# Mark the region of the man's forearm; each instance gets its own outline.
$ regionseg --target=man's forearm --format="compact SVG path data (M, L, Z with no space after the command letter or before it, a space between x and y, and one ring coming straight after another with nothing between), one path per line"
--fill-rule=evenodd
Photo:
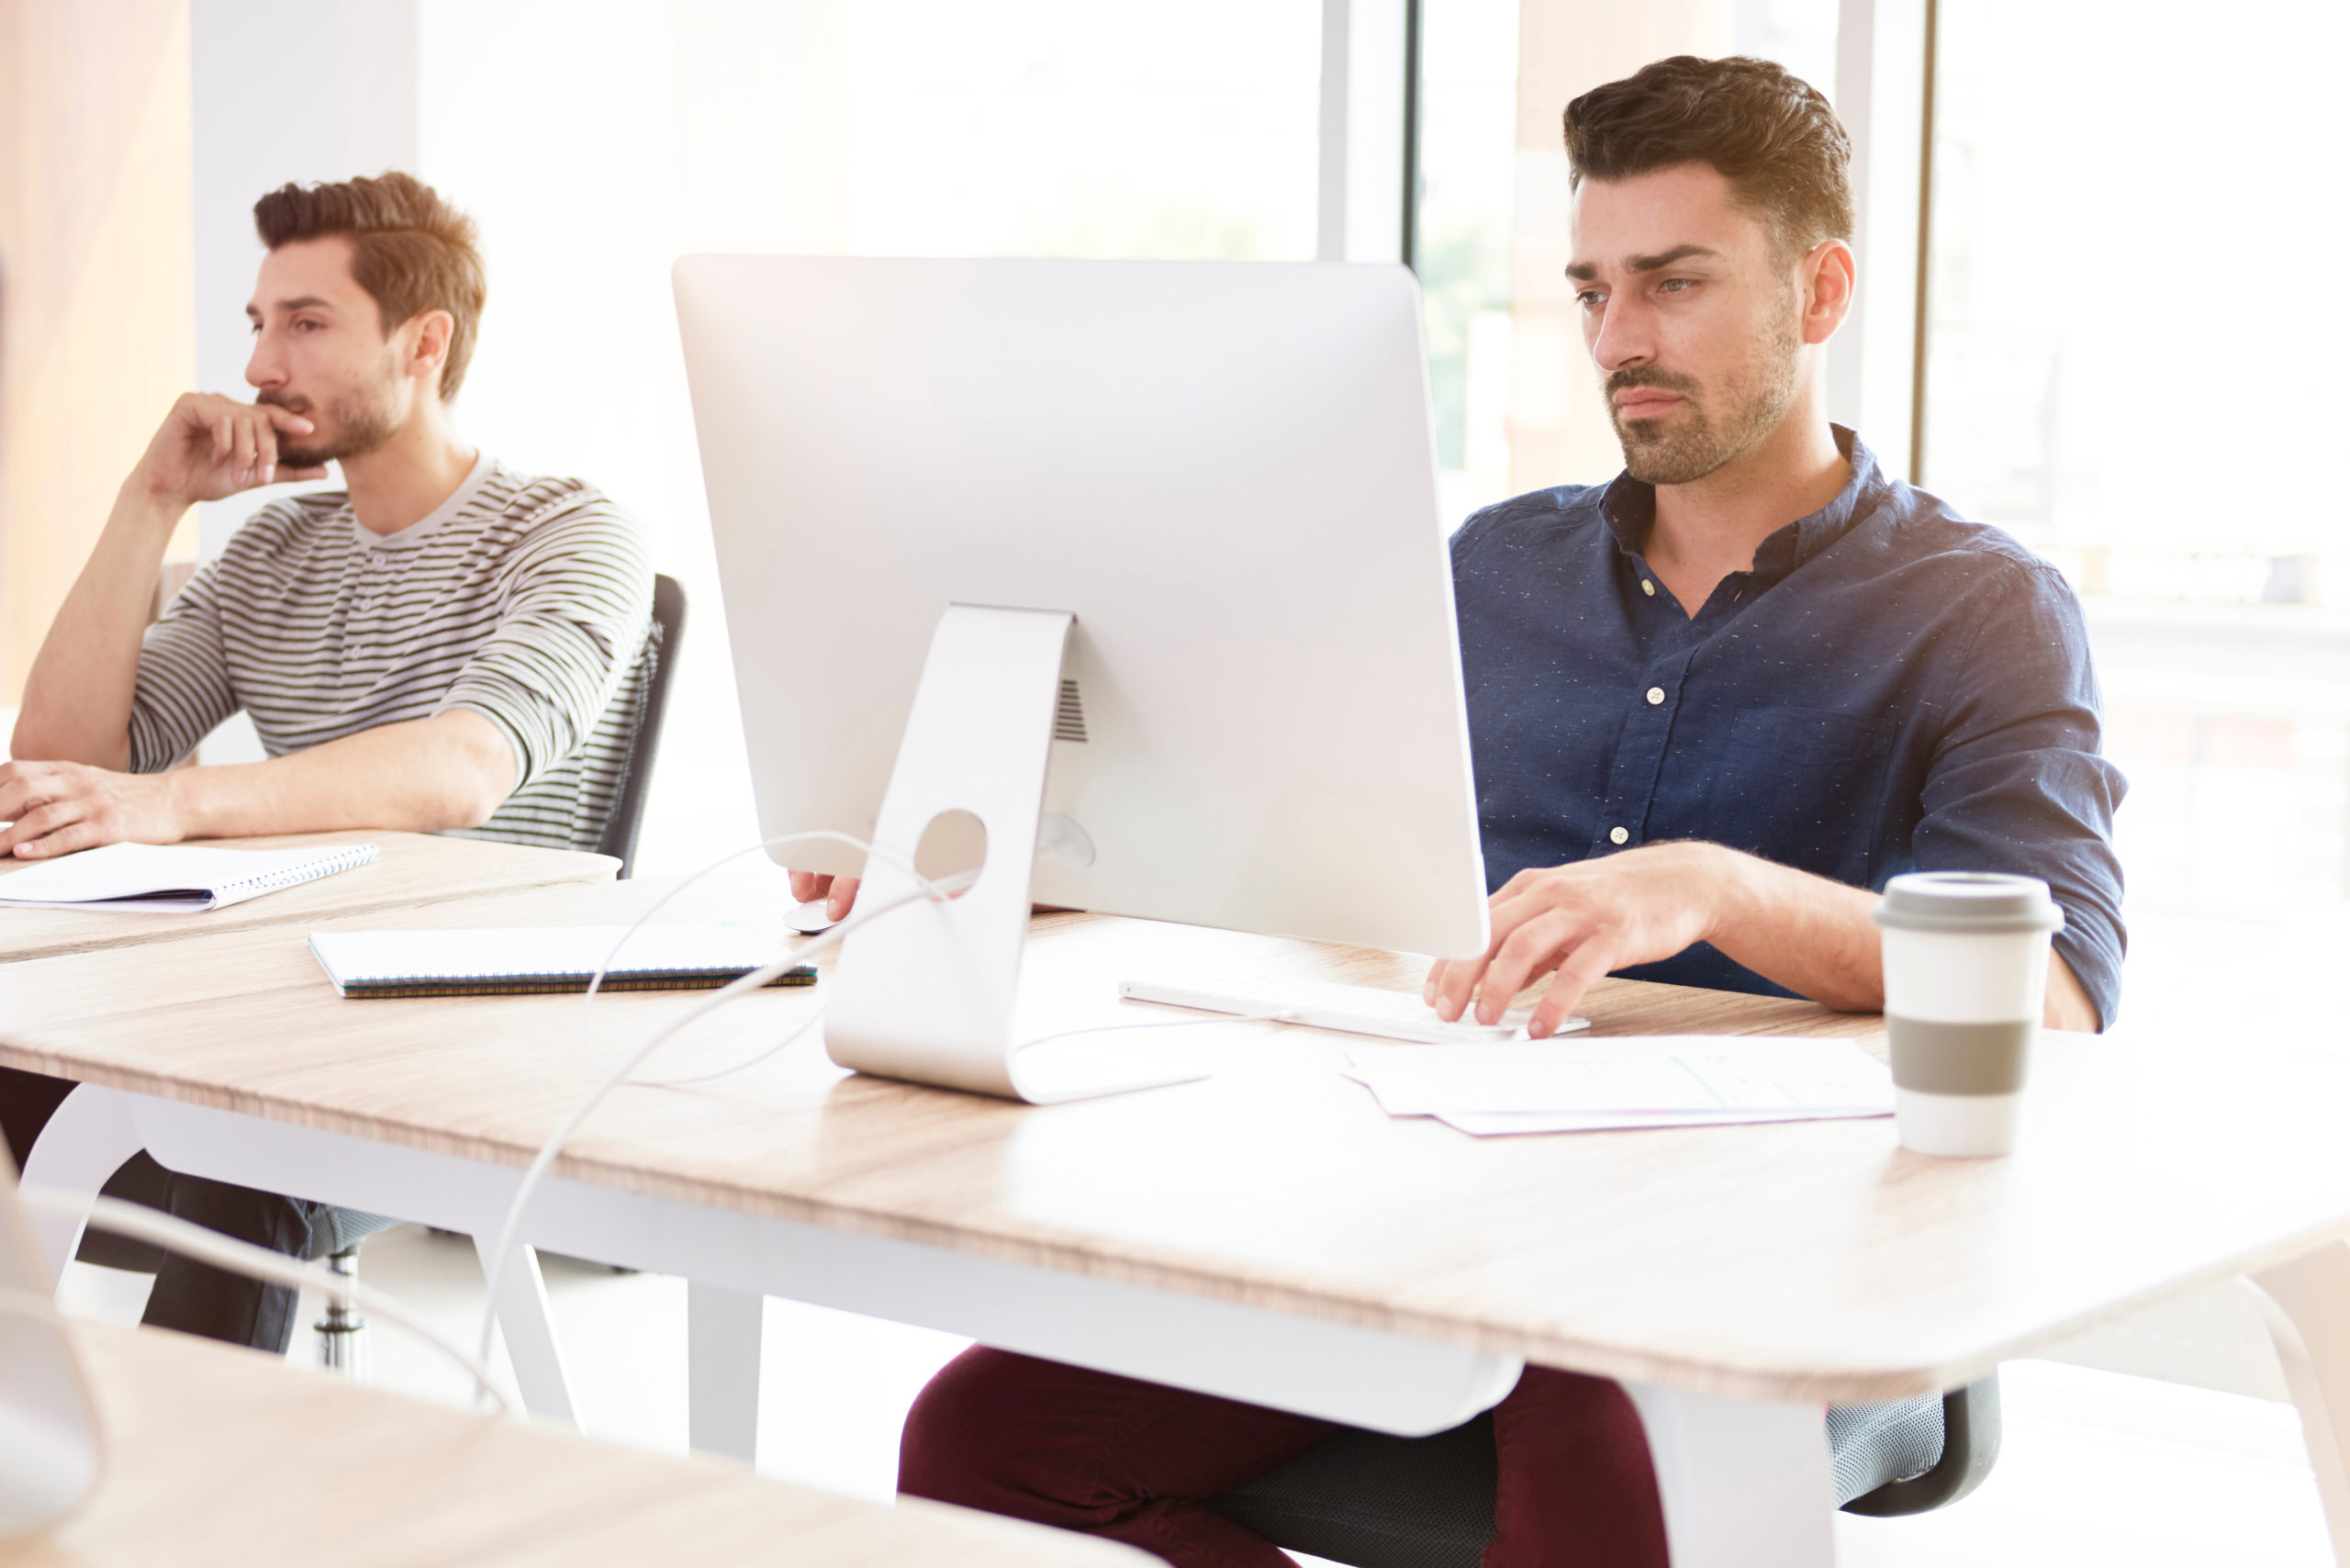
M72 761L118 769L128 763L129 725L142 633L147 624L164 550L185 504L158 498L134 483L126 483L85 566L62 604L28 675L11 748L16 757Z
M1740 964L1796 992L1840 1011L1877 1012L1885 1005L1881 938L1870 917L1877 894L1725 849L1724 914L1712 938L1713 945ZM2050 1027L2093 1032L2099 1027L2096 1010L2068 966L2052 953L2043 1023Z
M1869 916L1876 899L1874 893L1724 848L1720 914L1710 939L1714 946L1740 965L1798 993L1841 1011L1877 1011L1884 1001L1879 936Z
M476 711L455 710L431 719L389 724L263 763L188 768L161 777L172 792L173 812L185 837L230 837L364 827L425 832L481 825L510 792L516 778L512 753L501 732Z

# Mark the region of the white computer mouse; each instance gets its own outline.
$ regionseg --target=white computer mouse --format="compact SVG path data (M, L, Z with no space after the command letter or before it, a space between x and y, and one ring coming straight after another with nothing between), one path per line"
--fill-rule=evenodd
M820 898L797 904L785 917L785 925L805 935L815 935L837 924L828 913L827 901Z

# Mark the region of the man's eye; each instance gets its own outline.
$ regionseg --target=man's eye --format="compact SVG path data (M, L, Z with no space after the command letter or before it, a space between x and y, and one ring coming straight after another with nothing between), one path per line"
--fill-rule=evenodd
M1696 279L1675 277L1663 280L1659 286L1660 292L1673 293L1684 292L1695 286Z
M1596 308L1605 302L1605 296L1598 290L1584 290L1577 293L1574 297L1576 304L1586 309Z

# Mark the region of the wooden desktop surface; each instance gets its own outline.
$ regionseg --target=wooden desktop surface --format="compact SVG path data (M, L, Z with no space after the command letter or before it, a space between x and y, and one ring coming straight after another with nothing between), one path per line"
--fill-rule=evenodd
M1475 1139L1427 1119L1392 1120L1335 1070L1346 1040L1314 1031L1238 1024L1195 1032L1226 1064L1213 1081L1042 1109L842 1074L810 1039L753 1070L691 1089L626 1088L584 1126L558 1169L608 1185L1514 1353L1533 1361L1732 1394L1850 1401L1949 1387L2138 1305L2280 1260L2350 1228L2350 1163L2338 1154L2350 1067L2330 1045L2047 1036L2036 1056L2021 1151L2004 1160L1940 1160L1902 1151L1890 1119ZM584 1043L576 997L341 1002L321 980L297 930L275 929L168 948L0 966L0 1062L425 1148L519 1166L605 1069ZM1027 954L1029 991L1050 1001L1030 1033L1121 1016L1115 982L1147 978L1237 989L1283 973L1416 990L1423 966L1408 957L1088 916L1041 918ZM1845 1035L1882 1050L1881 1022L1791 1002L1609 980L1584 1005L1601 1035L1695 1031ZM634 881L341 922L345 926L606 922L635 917L665 884ZM753 995L699 1025L647 1070L677 1076L737 1060L771 1043L826 991ZM777 921L779 880L717 879L681 897L663 919ZM695 1003L691 997L636 994L595 1003L596 1039L610 1052Z
M182 940L264 926L313 924L332 918L414 906L445 897L494 895L555 885L611 880L620 862L610 857L413 833L365 830L203 842L196 846L257 850L375 843L380 857L367 865L200 914L0 908L0 961ZM7 896L6 878L38 863L0 857L0 897Z
M46 1536L0 1544L4 1568L249 1568L249 1564L330 1559L349 1568L430 1563L480 1568L643 1568L643 1564L793 1564L799 1567L1076 1568L1156 1561L1122 1546L917 1501L894 1508L761 1479L723 1462L655 1456L495 1416L433 1406L288 1368L255 1354L165 1332L81 1326L74 1334L109 1442L104 1477L85 1506Z

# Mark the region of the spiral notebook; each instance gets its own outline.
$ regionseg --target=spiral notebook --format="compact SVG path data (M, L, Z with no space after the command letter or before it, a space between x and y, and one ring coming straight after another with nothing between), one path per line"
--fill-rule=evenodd
M274 850L235 850L182 846L113 845L34 864L0 877L0 907L152 913L198 913L229 906L259 896L366 865L379 857L375 843Z
M612 958L628 926L591 926L312 933L310 949L339 993L347 999L583 992L599 967L613 959L599 991L714 989L783 958L784 943L748 928L723 924L661 924L639 927ZM775 986L805 986L815 982L815 969L800 965L766 983Z

